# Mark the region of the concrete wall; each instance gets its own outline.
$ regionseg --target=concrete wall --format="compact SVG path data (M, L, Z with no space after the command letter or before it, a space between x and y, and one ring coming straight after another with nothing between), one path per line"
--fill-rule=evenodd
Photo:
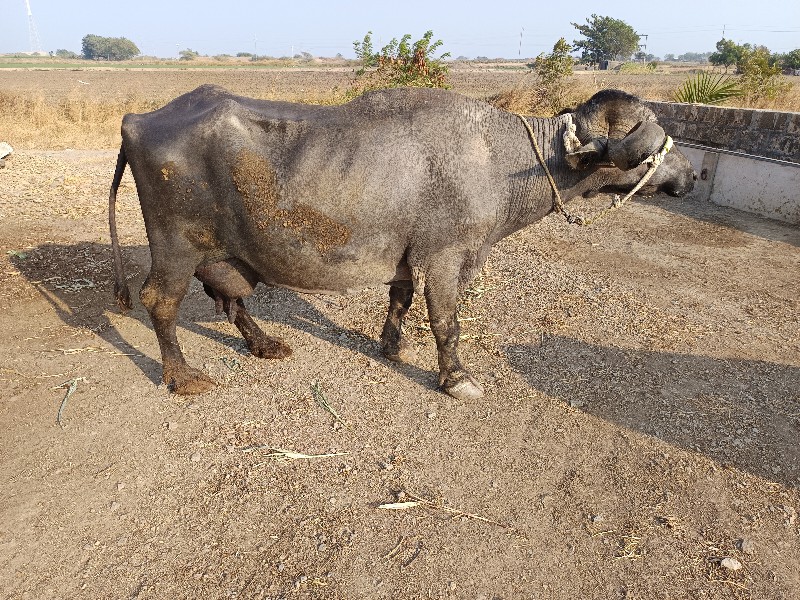
M794 113L765 110L732 108L703 105L660 102L648 102L663 127L675 140L782 160L800 163L800 113Z
M773 111L658 102L648 102L666 132L674 138L678 146L692 163L698 175L693 198L754 213L769 218L800 225L800 113L788 113ZM693 148L681 144L700 145L707 148Z
M751 158L693 148L683 147L678 141L677 145L690 161L699 177L691 196L696 199L751 212L765 217L800 225L800 164L783 164L758 160Z

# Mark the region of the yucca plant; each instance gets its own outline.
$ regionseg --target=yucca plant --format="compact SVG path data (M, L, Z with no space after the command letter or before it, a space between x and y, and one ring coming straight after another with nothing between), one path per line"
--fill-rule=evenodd
M715 76L707 72L700 72L695 77L687 79L679 89L675 92L673 97L676 102L684 103L721 104L732 98L738 98L743 95L743 91L737 87L737 82L729 76L722 74Z

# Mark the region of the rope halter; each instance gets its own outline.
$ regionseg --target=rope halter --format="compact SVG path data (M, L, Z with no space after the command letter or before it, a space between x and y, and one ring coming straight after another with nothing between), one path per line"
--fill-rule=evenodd
M612 201L611 205L590 218L571 214L565 208L555 181L546 164L540 149L534 132L529 122L523 115L517 114L528 132L537 159L543 168L554 193L553 210L562 214L568 223L586 226L596 221L606 214L620 207L644 186L664 160L666 155L673 148L673 139L667 135L661 148L643 160L638 166L649 163L649 168L634 188L623 197L615 194ZM568 120L566 124L566 130L563 136L563 143L568 154L574 153L582 145L576 134L576 127L568 113Z

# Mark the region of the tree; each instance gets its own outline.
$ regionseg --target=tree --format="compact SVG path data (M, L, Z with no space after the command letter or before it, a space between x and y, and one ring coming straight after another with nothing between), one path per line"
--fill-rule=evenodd
M586 21L586 25L571 23L585 39L573 41L574 48L581 51L581 61L595 64L605 60L628 60L632 54L638 50L640 37L631 26L620 20L593 14Z
M187 49L179 51L180 60L187 60L185 61L193 60L199 56L199 52L187 48Z
M800 69L800 49L795 49L781 56L781 63L783 68L790 69Z
M702 53L692 52L688 52L678 56L676 60L683 62L708 62L711 52Z
M675 102L685 103L722 104L731 98L739 98L745 93L738 86L737 81L726 74L711 74L706 71L702 71L687 79L675 92L673 98Z
M131 41L124 37L118 38L100 36L89 34L84 37L82 41L82 54L85 59L90 60L112 60L117 61L128 60L141 53L138 47Z
M60 58L67 59L74 59L78 58L78 54L72 51L64 49L56 49L55 55Z
M726 74L729 67L738 64L741 59L743 51L743 47L737 44L731 40L727 40L723 38L716 43L716 47L717 51L713 53L709 56L709 61L712 65L725 67Z

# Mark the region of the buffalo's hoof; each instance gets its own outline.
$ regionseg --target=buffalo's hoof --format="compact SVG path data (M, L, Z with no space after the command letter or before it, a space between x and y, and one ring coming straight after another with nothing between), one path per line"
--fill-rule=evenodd
M417 353L412 344L403 339L399 345L394 345L394 347L384 346L382 352L385 358L394 362L409 363L413 363L417 357Z
M253 356L266 359L281 359L292 355L292 348L280 338L266 336L262 336L248 344L248 348Z
M469 375L466 374L453 383L446 382L441 386L443 391L449 395L461 401L469 401L478 399L484 396L484 391L481 385Z
M178 395L194 395L204 393L216 387L215 382L207 375L203 371L187 366L177 369L165 370L163 379L169 390Z

